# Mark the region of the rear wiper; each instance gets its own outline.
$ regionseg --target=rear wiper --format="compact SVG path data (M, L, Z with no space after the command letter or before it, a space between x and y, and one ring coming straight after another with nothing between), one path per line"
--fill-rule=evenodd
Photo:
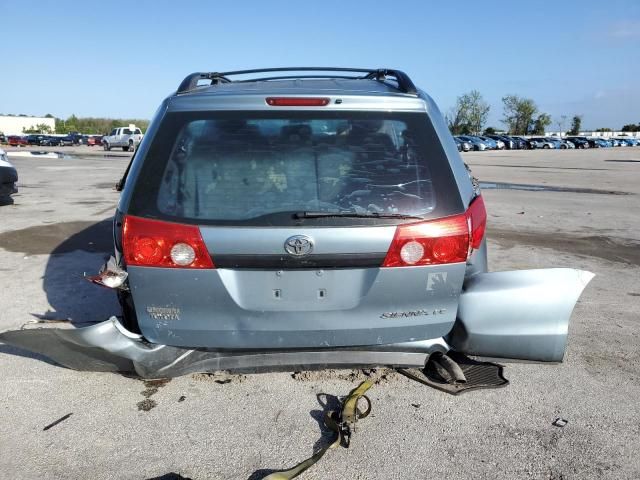
M379 218L384 219L388 218L403 219L411 219L422 220L425 218L418 216L395 213L387 213L389 214L373 212L360 213L352 212L323 212L305 211L303 212L298 212L294 214L294 218L300 219L301 218L319 218L336 217L359 218Z

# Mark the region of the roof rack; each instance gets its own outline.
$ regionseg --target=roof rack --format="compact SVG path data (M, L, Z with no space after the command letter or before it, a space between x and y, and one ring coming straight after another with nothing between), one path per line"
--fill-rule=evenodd
M353 79L370 79L384 82L388 79L393 79L397 84L397 88L403 93L417 95L417 88L407 74L399 70L382 68L378 69L345 68L337 67L280 67L276 68L255 69L224 72L198 72L188 75L181 83L176 93L180 94L188 92L200 87L199 82L203 80L210 81L210 85L215 85L223 83L231 83L230 76L280 72L325 72L325 74L297 76L293 75L281 76L262 77L240 80L236 82L248 82L303 78L330 78ZM326 72L348 72L365 74L361 76L333 75L327 75Z

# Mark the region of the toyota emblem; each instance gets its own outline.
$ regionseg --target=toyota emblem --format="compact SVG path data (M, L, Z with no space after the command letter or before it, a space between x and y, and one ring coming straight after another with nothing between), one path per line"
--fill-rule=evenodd
M285 241L284 246L286 252L293 256L297 256L298 257L307 255L311 253L313 249L313 241L311 238L304 235L297 235L290 237Z

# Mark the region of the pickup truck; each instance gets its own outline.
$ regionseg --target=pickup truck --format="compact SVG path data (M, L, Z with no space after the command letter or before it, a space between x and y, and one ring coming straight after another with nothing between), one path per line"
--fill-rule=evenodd
M110 133L102 138L102 144L105 151L109 151L114 147L121 147L125 151L134 151L142 140L143 136L141 130L133 125L127 127L114 128Z

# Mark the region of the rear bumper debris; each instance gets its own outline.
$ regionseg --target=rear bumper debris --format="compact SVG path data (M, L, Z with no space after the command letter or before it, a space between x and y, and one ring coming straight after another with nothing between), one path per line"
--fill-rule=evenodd
M550 269L522 270L477 274L466 281L460 299L457 318L452 331L446 338L452 349L466 354L494 358L547 362L562 362L567 342L569 321L575 305L583 290L594 276L591 272L565 268Z
M0 341L41 354L68 368L84 371L121 372L134 373L144 378L169 378L192 373L224 370L243 372L307 370L330 368L352 368L378 366L401 368L423 368L432 353L446 353L451 349L470 355L536 361L561 362L566 348L569 319L580 294L594 275L588 272L571 269L543 269L476 274L466 281L460 299L457 319L453 329L446 338L382 345L325 349L281 350L220 350L192 349L150 343L140 335L127 331L116 317L88 327L73 329L45 328L0 332Z
M143 378L171 378L191 373L224 370L238 372L309 370L327 368L351 368L373 366L384 366L410 368L424 366L430 354L436 352L445 353L450 349L442 338L399 344L336 349L289 351L220 351L200 350L153 344L147 342L139 335L127 331L116 318L112 317L108 320L88 327L73 329L61 329L49 328L9 331L0 334L0 341L41 354L68 368L84 371L118 372L135 373Z

